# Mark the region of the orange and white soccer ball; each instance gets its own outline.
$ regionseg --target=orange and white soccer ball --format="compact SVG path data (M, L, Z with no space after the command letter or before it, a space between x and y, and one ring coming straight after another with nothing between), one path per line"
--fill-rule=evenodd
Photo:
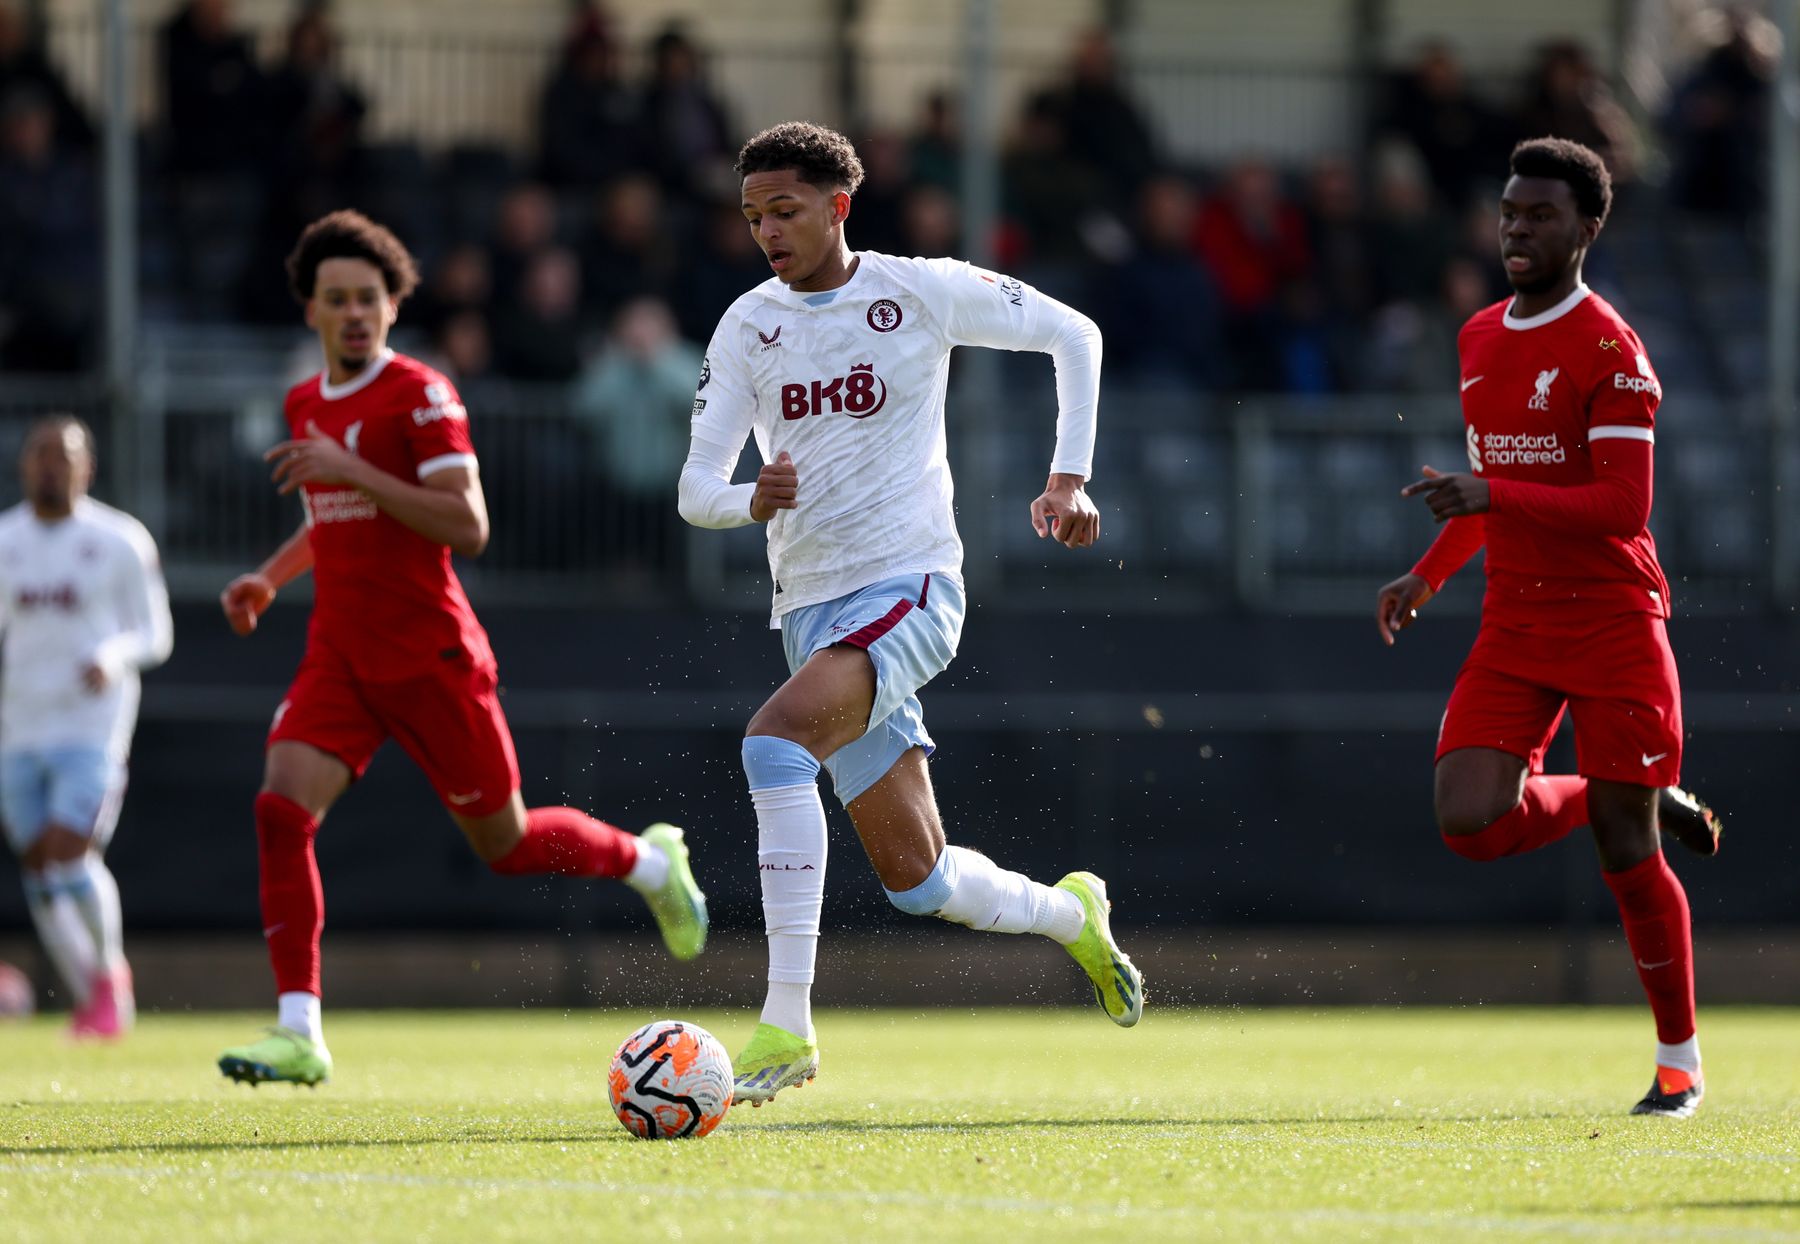
M627 1037L614 1054L609 1076L609 1095L616 1116L627 1129L641 1138L671 1139L706 1136L724 1119L733 1099L733 1079L730 1057L721 1042L703 1028L686 1021L660 1020L646 1025Z

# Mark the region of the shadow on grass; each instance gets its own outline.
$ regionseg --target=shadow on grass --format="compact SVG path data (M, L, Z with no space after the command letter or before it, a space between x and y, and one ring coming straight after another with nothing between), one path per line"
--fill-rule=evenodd
M1704 1210L1800 1210L1800 1199L1786 1200L1691 1201L1675 1203L1674 1208Z
M1186 1119L1109 1118L985 1120L981 1121L894 1123L835 1120L801 1121L763 1124L755 1120L741 1121L739 1126L755 1126L759 1131L828 1132L948 1132L1039 1128L1066 1129L1101 1127L1132 1129L1198 1129L1358 1124L1428 1125L1532 1121L1556 1119L1565 1116L1547 1113L1531 1115L1434 1117L1422 1120L1407 1116L1324 1116Z
M1406 1117L1367 1116L1183 1119L1107 1118L1029 1118L969 1121L876 1122L840 1119L768 1122L743 1117L740 1109L735 1132L815 1134L822 1133L847 1134L995 1132L1035 1129L1070 1130L1104 1128L1164 1131L1374 1124L1432 1125L1546 1120L1563 1117L1556 1114L1436 1117L1422 1121ZM635 1138L621 1129L605 1128L603 1118L593 1134L475 1134L303 1139L263 1139L0 1146L0 1157L93 1156L137 1153L190 1153L352 1149L413 1146L635 1143ZM1769 1202L1768 1206L1793 1206L1794 1202Z
M139 1143L108 1143L34 1146L22 1145L0 1147L0 1157L93 1156L124 1154L242 1152L297 1150L328 1150L394 1147L431 1147L452 1145L549 1144L591 1143L598 1141L631 1141L635 1139L620 1128L615 1136L600 1132L582 1135L467 1135L296 1140L266 1140L258 1138L228 1141L159 1141Z

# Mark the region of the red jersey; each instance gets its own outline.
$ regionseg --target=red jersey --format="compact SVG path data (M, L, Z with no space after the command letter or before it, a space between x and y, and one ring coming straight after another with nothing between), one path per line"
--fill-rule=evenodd
M418 677L461 657L483 666L494 663L488 641L453 570L449 548L421 536L381 510L365 493L346 485L305 484L301 493L314 560L315 596L308 643L328 647L342 657L359 680L386 682ZM417 360L387 351L352 381L334 387L321 375L298 384L286 396L285 413L292 436L304 438L309 420L370 464L407 481L419 481L444 468L476 466L465 410L449 380Z
M1486 540L1488 586L1483 615L1497 624L1534 627L1587 623L1633 611L1668 617L1668 589L1648 527L1654 418L1662 391L1640 339L1606 301L1580 285L1563 303L1533 317L1517 318L1504 300L1473 315L1459 335L1462 400L1470 467L1490 484L1490 512L1453 521L1416 569L1436 588Z

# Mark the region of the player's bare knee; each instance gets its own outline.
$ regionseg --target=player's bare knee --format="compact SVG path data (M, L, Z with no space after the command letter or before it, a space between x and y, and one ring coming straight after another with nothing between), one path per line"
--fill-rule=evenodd
M1448 794L1439 790L1435 805L1435 816L1440 833L1447 837L1465 837L1480 834L1509 812L1519 802L1516 794L1508 798L1506 792L1456 792Z
M93 843L89 835L63 825L53 824L45 828L33 845L39 852L39 868L49 864L78 860L92 849Z

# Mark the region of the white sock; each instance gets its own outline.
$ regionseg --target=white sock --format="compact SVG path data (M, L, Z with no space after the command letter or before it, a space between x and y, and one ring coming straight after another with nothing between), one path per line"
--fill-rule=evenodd
M637 860L622 880L627 885L641 894L649 894L661 889L667 882L670 870L670 862L666 853L657 845L639 838Z
M96 970L111 973L122 965L122 919L119 893L116 881L98 853L89 851L77 859L55 863L46 867L43 875L51 887L67 894L73 902L88 930L96 951Z
M769 954L769 994L760 1019L803 1037L811 1036L810 988L813 981L823 899L828 837L824 811L816 783L764 788L751 791L758 823L758 860Z
M278 994L278 1023L282 1027L306 1037L317 1045L323 1047L321 1002L319 997L308 992L292 991Z
M954 845L945 847L933 872L948 883L949 893L936 913L939 918L983 931L1039 934L1067 946L1079 937L1086 916L1080 900L1070 892L1041 884L1019 873L1001 869L985 855Z
M1687 1072L1691 1074L1700 1072L1701 1066L1701 1058L1696 1034L1685 1041L1674 1044L1657 1043L1656 1062L1658 1066L1667 1067Z
M98 966L98 955L93 938L72 896L41 874L25 878L27 905L40 938L53 965L62 979L75 1006L84 1008L91 1000L93 980Z

